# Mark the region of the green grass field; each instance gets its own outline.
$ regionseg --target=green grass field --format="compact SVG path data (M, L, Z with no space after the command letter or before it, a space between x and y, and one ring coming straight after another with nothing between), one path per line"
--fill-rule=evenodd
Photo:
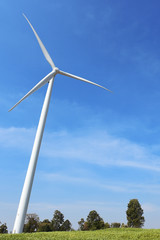
M18 240L47 240L160 240L160 230L152 229L153 230L147 229L133 229L129 228L119 229L115 229L111 228L113 229L100 230L96 231L82 231L62 232L37 233L27 234L29 233L23 234L2 234L0 235L0 239L9 240L7 239Z

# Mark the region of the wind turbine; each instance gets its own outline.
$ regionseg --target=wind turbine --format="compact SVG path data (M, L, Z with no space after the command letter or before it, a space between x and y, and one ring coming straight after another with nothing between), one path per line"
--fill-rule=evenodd
M52 89L55 76L58 74L64 75L84 82L89 83L102 88L106 90L111 92L110 90L100 85L80 77L71 74L60 70L56 67L51 58L45 47L31 24L25 15L23 13L23 15L29 24L34 33L36 38L45 57L48 62L51 66L52 67L52 71L40 81L22 98L12 107L9 111L13 110L15 107L30 95L36 91L47 83L48 83L48 86L41 113L41 114L37 130L33 146L29 164L21 196L19 204L15 221L13 229L13 233L22 233L26 214L28 206L30 196L33 182L36 166L40 148L41 143L45 125L47 115L49 106Z

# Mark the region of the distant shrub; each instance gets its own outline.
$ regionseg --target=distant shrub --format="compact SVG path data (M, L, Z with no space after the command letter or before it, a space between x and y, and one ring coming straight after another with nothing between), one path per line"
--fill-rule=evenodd
M109 223L107 221L104 225L104 229L109 228L111 227Z
M123 222L121 225L121 228L127 228L128 226L129 225L125 225Z
M1 223L0 221L0 232L1 234L8 233L7 227L6 223L2 224Z
M112 223L111 224L111 228L120 228L121 224L116 222Z

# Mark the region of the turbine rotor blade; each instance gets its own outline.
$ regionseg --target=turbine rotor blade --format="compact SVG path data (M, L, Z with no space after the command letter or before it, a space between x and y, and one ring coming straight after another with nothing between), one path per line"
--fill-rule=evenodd
M56 68L55 67L55 65L52 60L48 52L43 44L35 30L30 22L25 15L24 13L23 15L29 24L34 33L35 36L37 40L44 55L49 64L51 65L52 69Z
M43 86L48 82L54 77L54 73L52 72L50 73L45 77L37 84L22 98L10 109L9 108L9 112L12 110L18 105L25 99L33 93Z
M59 70L58 71L59 74L67 76L78 80L83 81L87 83L89 83L93 85L97 86L106 90L112 92L112 91L98 84L93 82L80 77L66 72Z

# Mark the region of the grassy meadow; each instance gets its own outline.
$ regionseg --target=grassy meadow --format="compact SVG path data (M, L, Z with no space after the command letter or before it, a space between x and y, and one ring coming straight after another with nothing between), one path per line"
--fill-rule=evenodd
M2 234L0 235L0 239L9 240L7 239L18 240L160 240L160 229L142 229L122 228L118 229L112 228L111 229L92 231L81 231L61 232L50 232L46 233L42 232L38 233L34 233L28 234L30 233L16 234Z

